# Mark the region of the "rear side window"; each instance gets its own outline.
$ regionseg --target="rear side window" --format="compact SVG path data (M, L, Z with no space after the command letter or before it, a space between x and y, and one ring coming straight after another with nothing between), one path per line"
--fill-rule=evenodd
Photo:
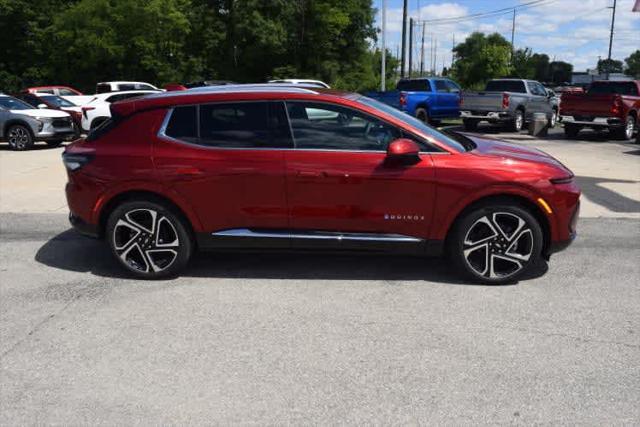
M517 80L495 80L487 83L485 91L506 92L523 93L527 93L524 82Z
M236 103L222 103L193 106L175 107L164 131L165 135L172 138L205 146L225 148L293 148L293 141L283 102L240 102Z
M172 112L169 121L165 130L165 134L169 137L195 143L197 142L197 110L196 106L176 107Z
M71 96L78 95L69 89L61 88L59 91L60 96Z
M610 82L596 82L591 85L588 92L591 94L616 94L625 95L638 96L638 88L634 82Z
M428 80L400 80L397 85L397 90L402 91L431 91L431 87Z

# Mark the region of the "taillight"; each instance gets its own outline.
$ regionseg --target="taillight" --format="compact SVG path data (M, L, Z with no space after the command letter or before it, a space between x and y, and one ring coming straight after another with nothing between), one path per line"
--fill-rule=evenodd
M62 155L63 162L66 168L71 171L76 171L78 170L88 163L94 158L93 154L86 154L70 153L64 152Z
M620 97L616 97L611 107L611 114L614 115L619 115L621 111L622 103Z
M510 98L508 93L503 93L502 100L502 107L503 109L507 109L509 106L510 102Z
M401 92L399 96L399 105L402 107L406 106L407 102L407 97L406 93L402 92Z
M87 111L90 111L95 109L95 107L82 107L81 109L83 114L86 119L87 117Z

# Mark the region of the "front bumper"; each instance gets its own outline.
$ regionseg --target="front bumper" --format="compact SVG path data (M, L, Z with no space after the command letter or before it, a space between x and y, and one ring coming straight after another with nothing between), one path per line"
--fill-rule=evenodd
M76 130L72 121L69 117L68 119L59 119L51 121L43 121L39 129L34 129L34 135L36 140L62 140L71 139L76 136Z

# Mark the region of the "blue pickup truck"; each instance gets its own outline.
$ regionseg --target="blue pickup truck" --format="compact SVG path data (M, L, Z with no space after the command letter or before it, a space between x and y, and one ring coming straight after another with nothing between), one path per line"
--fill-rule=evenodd
M459 117L460 86L451 80L444 78L415 78L411 79L401 79L397 84L396 90L381 92L376 91L365 93L365 95L399 109L425 122L436 124L442 119Z

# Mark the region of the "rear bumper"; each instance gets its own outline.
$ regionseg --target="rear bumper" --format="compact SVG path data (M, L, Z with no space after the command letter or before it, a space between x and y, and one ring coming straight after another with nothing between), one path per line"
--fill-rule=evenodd
M509 112L499 111L495 111L483 112L468 110L460 110L460 118L465 119L483 120L492 122L509 121L513 119L513 116Z
M561 115L559 121L565 124L573 124L587 127L598 128L623 127L625 124L621 118L615 117L595 117L591 120L585 120L578 117L567 115Z
M79 232L84 235L93 238L99 238L100 236L98 228L96 225L90 224L88 223L78 216L70 212L69 215L69 221L72 226Z

